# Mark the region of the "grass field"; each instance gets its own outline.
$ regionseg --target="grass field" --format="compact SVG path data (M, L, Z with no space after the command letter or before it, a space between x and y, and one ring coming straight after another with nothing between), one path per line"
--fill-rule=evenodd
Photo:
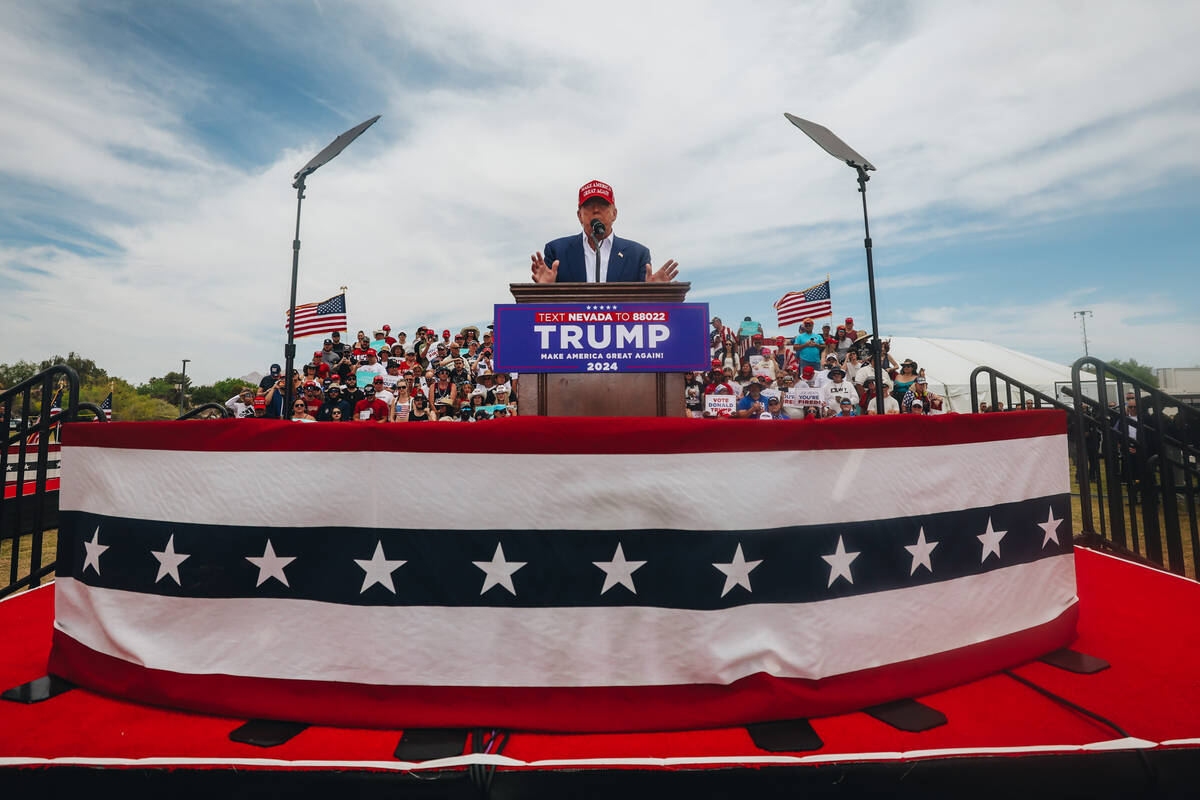
M33 536L26 535L20 539L20 546L17 556L17 580L31 573L30 565ZM8 585L12 560L13 539L0 540L0 585ZM41 565L55 561L56 556L57 540L57 529L46 531L43 535ZM43 577L41 584L53 580L54 574Z
M1145 522L1141 507L1137 507L1135 520L1129 504L1129 496L1122 485L1122 516L1124 520L1128 547L1142 554L1146 555L1145 538ZM1196 556L1190 534L1190 516L1185 502L1180 497L1177 504L1181 534L1185 574L1194 579L1198 577ZM1071 479L1073 529L1077 534L1083 532L1082 504L1077 483L1073 471ZM1158 508L1158 523L1162 545L1163 559L1168 558L1165 540L1166 522L1161 503ZM1100 503L1096 497L1091 497L1092 516L1096 523L1096 533L1100 533ZM1112 539L1111 517L1112 511L1109 507L1109 499L1106 493L1104 500L1104 511L1109 518L1105 520L1108 538ZM1135 523L1138 535L1135 540L1132 534Z

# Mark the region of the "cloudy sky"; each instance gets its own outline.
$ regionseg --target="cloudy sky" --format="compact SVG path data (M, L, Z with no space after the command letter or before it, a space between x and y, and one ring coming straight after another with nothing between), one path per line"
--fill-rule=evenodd
M134 382L175 369L184 357L199 382L242 374L282 360L295 205L292 175L336 134L377 113L382 120L310 180L301 229L300 302L324 299L346 285L352 328L478 325L490 319L492 303L510 302L506 284L527 279L530 253L578 228L573 213L578 185L596 177L613 184L620 213L616 231L649 246L656 262L677 258L692 295L727 320L752 315L774 332L774 300L831 276L835 314L869 320L859 199L852 171L826 155L781 116L786 111L828 125L878 166L868 190L884 334L987 339L1068 364L1083 351L1075 309L1092 309L1088 330L1093 354L1173 367L1200 364L1198 224L1200 220L1200 4L1193 2L908 2L609 3L591 8L562 3L206 2L22 3L5 7L0 35L0 362L77 351Z

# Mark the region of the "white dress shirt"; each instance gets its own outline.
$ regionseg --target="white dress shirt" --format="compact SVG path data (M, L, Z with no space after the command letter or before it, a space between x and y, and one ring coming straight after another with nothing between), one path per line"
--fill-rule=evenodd
M607 278L607 273L613 242L613 236L611 232L600 242L600 269L599 282L605 282ZM596 282L595 258L596 254L586 233L580 233L583 240L585 259L585 265L587 277L587 282Z

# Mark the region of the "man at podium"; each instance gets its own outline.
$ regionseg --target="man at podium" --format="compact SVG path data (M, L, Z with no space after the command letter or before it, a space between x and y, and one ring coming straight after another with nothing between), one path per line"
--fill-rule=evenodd
M582 233L553 240L545 245L544 252L532 254L532 280L537 283L572 282L671 282L678 273L676 260L668 260L657 272L653 269L649 250L642 244L615 236L612 231L618 213L612 189L608 184L593 179L580 188L577 217L583 229Z

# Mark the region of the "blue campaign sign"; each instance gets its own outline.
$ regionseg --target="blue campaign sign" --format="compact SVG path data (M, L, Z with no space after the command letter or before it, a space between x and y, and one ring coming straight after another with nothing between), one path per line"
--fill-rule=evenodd
M512 372L677 372L707 369L710 363L707 333L708 304L614 303L583 304L545 304L495 305L495 371Z

